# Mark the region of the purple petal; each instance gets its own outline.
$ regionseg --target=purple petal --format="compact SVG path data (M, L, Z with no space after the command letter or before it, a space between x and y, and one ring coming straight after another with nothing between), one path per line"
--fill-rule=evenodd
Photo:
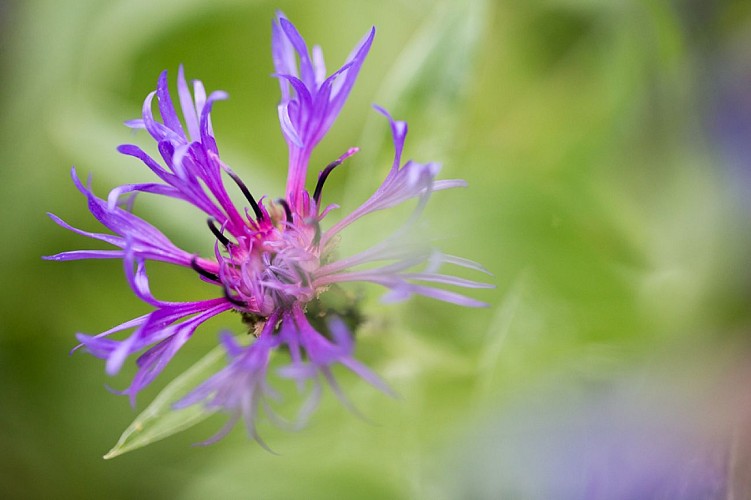
M214 316L229 309L232 305L227 303L217 305L190 319L169 328L169 336L158 344L150 349L140 357L137 362L139 369L130 386L125 392L130 396L131 404L135 405L135 399L137 394L154 380L163 370L172 358L194 333L197 328L204 322Z
M178 93L184 119L191 139L196 141L200 137L200 133L198 117L196 110L196 106L190 93L185 77L183 65L180 65L178 69Z
M76 251L69 251L43 257L44 260L59 261L68 261L90 259L106 259L121 258L124 253L122 250L78 250Z
M46 214L57 224L64 228L81 235L107 242L116 246L122 246L124 242L123 238L112 235L100 233L93 233L84 231L71 226L55 215L50 213Z
M396 121L386 109L377 105L373 105L374 109L386 117L389 121L392 130L392 134L395 150L394 160L392 169L398 169L401 164L401 158L404 145L408 131L408 124L404 121Z
M87 196L89 209L93 216L107 228L124 238L130 238L134 249L137 253L154 259L181 265L188 266L193 256L179 249L159 231L152 225L132 214L118 207L110 208L107 202L96 197L91 190L82 184L73 168L71 172L75 184L82 193ZM123 246L123 240L111 239L109 242L118 246Z
M200 122L200 134L202 143L208 150L218 154L217 146L211 128L210 114L213 103L219 100L225 100L229 97L225 92L219 91L215 91L210 94L205 104L202 108Z
M314 48L312 62L306 43L295 27L279 12L276 19L272 24L272 47L276 76L280 81L282 97L278 110L281 129L290 149L286 198L293 208L301 210L301 198L304 191L309 158L312 150L324 136L330 128L344 104L373 41L375 32L372 28L350 54L345 64L326 79L322 50L318 47Z
M288 21L285 17L279 17L278 20L284 34L289 41L291 46L295 50L300 61L300 78L308 88L314 90L316 86L315 72L309 57L308 49L306 44L302 37L292 23Z
M141 149L134 145L121 145L116 149L122 154L135 157L139 159L156 174L160 178L167 183L172 184L171 179L173 174L169 173Z
M157 96L160 113L163 121L166 126L178 135L185 139L185 133L175 111L168 88L167 77L167 71L165 70L160 75L157 86Z
M282 29L280 25L280 19L285 18L284 14L280 11L278 11L275 19L272 23L272 56L276 72L282 74L287 74L298 77L299 75L297 71L296 58L294 48ZM281 81L280 82L283 101L289 97L287 84Z
M304 145L289 115L289 103L283 103L278 105L278 112L281 129L285 138L298 148L303 148Z
M171 186L155 183L145 183L141 184L129 184L119 186L110 191L107 201L109 208L113 210L116 207L120 197L124 194L142 192L156 194L174 198L186 200L186 197L177 189Z

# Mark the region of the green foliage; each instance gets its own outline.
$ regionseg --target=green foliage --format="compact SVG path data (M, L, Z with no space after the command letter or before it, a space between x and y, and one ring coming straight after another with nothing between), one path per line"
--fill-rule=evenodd
M218 346L167 385L151 403L136 418L123 433L117 443L103 458L110 459L142 447L194 426L212 415L214 411L208 410L196 405L177 410L173 409L173 405L199 384L223 367L222 362L225 357L222 346Z
M29 0L4 7L0 130L6 142L0 188L3 230L0 347L0 447L0 489L10 497L331 498L454 498L467 492L450 489L475 451L465 440L490 415L503 414L519 397L546 399L545 394L605 394L622 379L653 383L642 365L681 366L682 387L720 370L724 359L713 353L732 341L742 353L751 320L748 305L749 224L746 179L735 172L723 152L714 98L723 82L747 67L751 12L746 3L560 0L323 2L75 1ZM260 432L281 457L267 454L238 430L211 448L190 447L215 430L212 421L112 461L101 461L101 451L135 414L124 399L104 391L102 385L124 386L129 373L109 381L99 360L80 353L68 358L75 332L99 332L146 311L127 288L118 262L42 263L38 257L90 243L58 228L43 215L48 209L81 228L94 228L83 199L68 180L69 165L94 176L94 189L102 195L115 184L143 180L149 175L140 164L113 151L117 144L144 140L119 124L137 116L160 71L185 63L188 76L229 92L232 99L215 107L214 123L222 154L255 191L278 197L286 170L286 150L276 121L277 85L270 75L270 21L277 7L285 11L312 42L321 44L332 68L372 23L378 27L374 47L342 116L312 161L322 166L354 144L363 150L333 175L326 196L348 208L365 199L389 166L392 154L386 121L368 107L375 101L411 124L405 157L443 163L442 178L466 178L469 189L436 193L427 213L426 230L443 250L482 262L493 274L496 291L478 291L476 296L491 303L489 310L468 310L419 298L394 307L378 304L378 290L364 290L365 321L357 339L357 356L385 378L402 397L394 402L342 371L342 388L375 426L359 421L328 394L308 428L294 434L262 424ZM228 315L198 331L186 352L141 398L147 404L107 457L117 456L192 426L207 416L192 409L171 413L170 404L204 377L222 356L217 350L191 369L189 364L214 346L219 325L243 331L239 315ZM178 243L195 252L211 251L211 237L193 211L144 197L137 207ZM166 273L154 291L168 300L206 295L202 283ZM492 441L481 449L494 451L503 447ZM369 226L353 239L372 237Z

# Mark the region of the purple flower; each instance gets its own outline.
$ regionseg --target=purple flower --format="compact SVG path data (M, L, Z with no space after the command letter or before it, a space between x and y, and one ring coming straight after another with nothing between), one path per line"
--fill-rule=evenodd
M131 355L137 354L137 372L129 387L124 390L134 404L136 395L154 379L204 321L229 309L240 313L254 339L248 346L225 333L221 341L229 356L229 364L178 402L177 407L201 404L228 412L232 417L218 439L242 416L251 437L262 443L255 428L260 411L281 424L270 403L278 396L268 383L270 358L275 355L289 356L290 363L276 371L281 379L291 379L308 395L300 410L297 424L302 424L315 407L326 384L351 408L330 370L334 364L342 365L382 391L391 395L388 385L354 358L354 344L346 321L351 312L326 305L326 298L342 283L355 281L376 283L388 289L386 300L403 300L414 293L465 306L484 306L482 302L436 285L487 289L487 284L454 277L438 270L444 263L485 272L479 264L402 241L408 227L365 251L341 259L335 252L338 235L351 224L369 214L416 198L418 215L433 191L465 185L462 180L435 180L440 166L401 160L408 126L377 107L391 125L395 149L394 162L383 184L364 204L326 229L322 223L334 206L321 205L322 188L330 172L358 150L352 148L320 172L312 195L305 187L310 154L335 120L350 91L372 43L375 32L373 28L354 49L343 66L327 77L320 47L314 47L311 54L296 28L280 13L272 25L273 58L282 93L279 109L281 128L289 148L289 170L285 197L275 200L254 197L239 177L220 158L209 115L215 102L227 98L224 92L207 93L200 81L193 82L191 91L180 66L177 82L180 117L169 91L166 71L159 76L156 90L146 97L141 118L126 123L130 128L145 129L157 143L158 160L132 144L119 146L120 153L140 159L158 178L157 182L118 186L103 200L72 171L74 184L87 198L90 211L111 233L92 233L72 227L54 215L49 215L57 224L76 233L111 244L116 249L68 251L45 258L55 260L122 258L126 279L136 296L153 307L153 311L97 335L77 334L81 348L106 361L106 373L115 375ZM192 204L207 215L208 228L216 239L213 255L201 256L178 248L157 228L132 213L132 199L141 192L176 198ZM146 261L162 261L191 269L201 280L216 287L218 298L193 302L166 302L154 298L149 289ZM248 206L239 208L231 202L224 179L231 179L245 196ZM151 108L155 95L161 120L155 118ZM130 331L122 340L113 339L114 333Z

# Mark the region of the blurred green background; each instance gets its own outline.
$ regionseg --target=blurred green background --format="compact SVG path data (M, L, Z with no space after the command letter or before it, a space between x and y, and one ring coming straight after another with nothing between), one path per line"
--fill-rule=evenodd
M729 415L744 415L751 290L749 221L751 186L751 6L747 1L439 0L330 1L168 0L31 0L0 3L2 163L0 197L3 229L0 346L0 487L3 498L504 498L554 498L556 468L529 461L523 479L502 468L526 442L514 444L482 429L515 431L518 421L543 421L524 430L548 447L545 436L566 436L558 421L574 421L603 399L614 399L613 417L637 412L649 422L654 409L675 408L714 453L730 432ZM286 150L277 121L278 84L271 75L270 25L276 9L283 9L309 41L323 46L329 69L335 68L372 24L378 28L375 44L341 117L313 157L313 171L356 144L363 150L331 178L327 199L351 208L375 188L390 164L391 147L386 122L369 107L376 102L411 124L405 156L420 161L441 161L443 178L465 178L469 188L435 194L425 219L440 248L485 264L498 288L471 294L491 304L486 310L469 310L421 298L391 307L378 303L378 290L367 290L366 311L371 320L359 337L358 352L402 397L391 401L349 373L340 375L346 391L372 423L362 422L328 394L306 430L291 434L262 423L260 432L280 456L271 455L247 439L241 427L211 448L190 447L223 424L216 416L193 429L108 462L100 458L164 384L214 346L220 328L242 329L237 317L228 313L207 324L140 400L137 410L103 386L126 387L132 368L110 380L100 360L81 353L68 357L76 332L97 333L149 310L131 295L118 262L43 262L40 256L91 246L91 242L55 226L44 214L51 211L78 227L97 229L68 175L71 164L84 176L91 172L100 197L117 184L151 178L144 166L115 152L117 144L144 141L121 124L137 116L160 71L185 64L187 76L230 93L230 100L216 105L213 120L222 156L257 193L279 196L286 176ZM198 215L169 202L143 198L138 209L181 246L207 252L212 239ZM172 301L203 297L211 292L190 274L155 266L152 280L156 295ZM574 448L552 444L541 456L565 455ZM624 388L637 402L617 396Z

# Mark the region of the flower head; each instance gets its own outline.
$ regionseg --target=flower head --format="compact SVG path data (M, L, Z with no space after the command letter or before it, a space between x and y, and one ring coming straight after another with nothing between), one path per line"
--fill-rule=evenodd
M323 309L320 298L343 283L356 281L376 283L388 289L386 299L401 300L415 293L466 306L482 306L481 302L435 285L482 288L490 285L440 273L439 266L449 264L483 271L481 265L424 248L398 244L395 236L357 254L342 258L335 253L337 235L365 215L416 198L419 213L433 191L465 185L461 180L435 180L440 166L401 160L408 126L377 107L390 122L395 150L393 165L383 183L360 207L330 226L323 221L334 207L320 204L325 180L334 169L358 151L352 147L320 172L312 193L305 188L310 154L332 125L347 98L373 41L375 29L366 34L342 67L327 77L320 47L310 50L294 26L280 13L272 25L273 57L282 97L279 107L280 126L289 148L289 168L285 196L274 201L254 197L239 176L221 160L209 117L214 103L228 97L222 92L207 94L201 82L195 80L190 88L180 66L177 79L178 102L171 97L166 71L159 76L156 90L146 97L141 118L126 123L130 128L145 129L157 143L158 158L133 145L121 145L120 153L137 158L155 174L159 181L115 187L103 200L72 171L73 183L86 196L91 214L112 233L93 233L72 227L54 215L49 215L57 224L76 233L111 244L115 249L68 251L46 258L56 260L117 258L123 261L126 279L136 296L154 308L151 312L96 335L77 334L82 348L105 361L107 374L117 374L129 356L138 354L136 375L125 392L134 403L137 393L152 382L204 321L227 310L238 311L256 339L246 346L227 333L221 337L230 363L178 402L177 407L199 404L229 412L232 417L220 436L242 417L251 436L262 443L255 427L261 410L274 421L278 421L270 402L278 397L269 384L269 361L274 354L288 356L291 362L277 371L280 377L294 380L300 389L309 393L300 411L300 424L314 409L325 384L349 406L330 369L338 363L389 395L390 387L354 357L354 342L340 312ZM143 192L174 198L193 205L206 214L208 230L215 238L214 251L202 256L179 248L154 226L132 213L132 198ZM146 262L160 261L187 268L218 291L214 299L190 302L165 302L150 294ZM248 205L237 208L226 189L230 179L244 195ZM310 322L310 311L317 308L326 315L324 323ZM116 340L114 333L131 331L124 339ZM160 119L152 111L155 96Z

